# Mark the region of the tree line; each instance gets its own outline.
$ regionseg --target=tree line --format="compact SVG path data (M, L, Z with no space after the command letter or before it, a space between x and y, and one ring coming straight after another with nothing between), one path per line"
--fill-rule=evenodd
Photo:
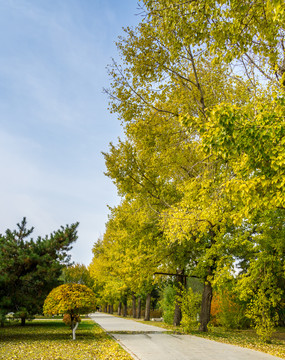
M126 303L127 295L149 294L161 279L172 279L176 293L174 323L179 325L183 314L195 301L195 294L189 290L186 279L197 278L203 285L200 307L199 329L206 332L210 317L213 294L229 294L242 306L243 312L262 337L268 338L277 324L284 323L284 276L285 154L284 99L285 59L284 28L285 19L284 2L280 0L272 2L266 0L244 1L203 0L195 1L169 0L142 0L140 4L141 21L136 28L124 28L124 35L116 41L121 62L113 61L109 68L111 80L110 88L105 90L110 99L110 111L117 115L124 130L124 137L115 144L111 143L108 152L104 153L107 170L106 175L112 179L121 198L121 204L111 209L105 234L94 246L90 272L103 302L111 304L115 302ZM189 298L185 308L185 296Z

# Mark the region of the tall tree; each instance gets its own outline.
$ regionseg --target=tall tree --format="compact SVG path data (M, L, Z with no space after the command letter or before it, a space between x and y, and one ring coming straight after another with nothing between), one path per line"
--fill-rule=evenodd
M41 313L44 300L46 296L52 288L60 284L59 277L63 268L69 263L70 259L68 252L71 248L72 243L77 240L77 231L78 223L62 227L48 236L43 237L38 237L36 241L30 238L34 228L28 229L26 220L24 217L22 222L17 225L17 229L13 231L8 229L5 234L0 236L0 296L1 308L7 311L12 311L16 312L22 310L22 324L24 324L27 314Z
M206 331L209 319L212 291L212 285L219 277L220 272L230 271L234 261L234 254L229 254L229 249L234 249L237 244L233 236L229 236L234 226L239 226L249 216L253 205L259 212L262 208L260 200L266 204L270 190L275 188L276 197L271 199L275 206L283 207L283 198L277 189L283 186L283 171L280 164L283 160L283 128L279 121L276 130L267 129L278 118L283 121L282 108L271 98L274 93L279 95L282 90L284 55L284 12L281 0L272 4L264 0L240 2L233 0L226 3L222 0L214 1L144 0L145 17L136 29L126 28L125 36L117 42L123 65L113 64L110 70L113 81L109 93L111 97L111 110L118 114L125 129L126 140L111 148L110 153L105 155L108 170L107 175L113 179L121 196L147 204L152 211L158 214L159 223L169 246L174 243L183 244L181 249L185 249L187 244L195 256L192 260L196 265L192 272L204 279L204 291L201 315L201 330ZM262 150L264 138L273 143L273 151ZM272 173L271 183L267 181L267 169ZM255 134L255 117L260 119ZM263 109L265 101L269 105L268 112ZM245 196L250 192L254 192L252 197ZM278 179L277 173L281 173L282 179Z

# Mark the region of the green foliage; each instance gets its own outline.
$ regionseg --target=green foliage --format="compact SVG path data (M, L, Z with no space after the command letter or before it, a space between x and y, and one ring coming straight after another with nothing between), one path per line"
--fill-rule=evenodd
M164 322L168 324L173 324L175 305L176 294L176 290L175 288L172 284L168 284L164 289L162 294L162 298L160 301L160 305L162 309L163 313L163 318Z
M280 309L284 309L285 278L284 275L284 214L282 210L266 211L256 219L256 231L253 244L254 252L247 271L238 278L237 289L241 299L247 301L250 305L246 312L247 316L251 319L255 328L264 341L268 341L278 322Z
M74 283L86 285L87 287L92 288L93 284L93 282L91 277L89 271L84 264L73 264L63 269L61 278L63 279L64 283Z
M15 321L21 320L22 325L24 325L26 319L30 321L34 319L34 316L30 314L27 310L28 309L21 307L18 311L13 314L13 320L17 320Z
M195 292L190 288L182 294L182 304L181 308L182 312L182 318L181 325L184 331L190 331L194 327L198 325L199 319L199 314L201 309L202 295L200 292Z
M110 106L120 119L124 128L125 140L110 146L109 153L104 153L108 175L114 182L122 199L122 204L112 211L102 246L104 254L97 263L97 278L103 278L102 293L111 300L114 287L113 277L104 275L107 271L123 282L120 286L139 293L146 277L149 286L153 273L173 274L177 272L198 277L206 284L209 295L212 288L232 279L236 259L242 266L243 272L239 274L237 284L242 301L255 307L260 297L265 296L268 301L268 317L275 322L275 313L284 308L284 247L284 161L284 46L283 42L285 13L282 1L242 1L205 0L188 2L177 0L143 0L145 15L136 29L125 28L125 37L120 38L117 45L123 65L115 63L110 67L111 83ZM201 330L207 329L211 301L203 301L201 311ZM229 327L241 322L237 313L232 323L227 315L221 321Z
M36 241L29 237L33 233L33 228L27 230L27 223L25 217L20 224L17 224L17 229L13 231L8 229L4 235L0 235L0 302L1 308L8 312L10 311L17 312L23 307L28 314L40 313L45 298L51 289L61 283L58 279L63 268L70 261L70 256L67 252L71 249L71 245L77 238L77 231L78 223L63 227L48 236L43 237L38 237Z
M253 320L256 331L263 341L270 341L272 335L275 330L275 327L278 323L278 315L273 306L269 298L260 290L253 300L252 299L250 305L248 308L246 313L249 318Z

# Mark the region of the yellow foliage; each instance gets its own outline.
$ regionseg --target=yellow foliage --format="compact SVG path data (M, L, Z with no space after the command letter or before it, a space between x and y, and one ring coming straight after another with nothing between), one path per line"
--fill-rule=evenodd
M43 309L44 313L48 315L65 314L65 313L72 314L78 314L87 313L96 309L95 298L93 291L84 285L78 284L66 284L56 287L50 292L45 301Z

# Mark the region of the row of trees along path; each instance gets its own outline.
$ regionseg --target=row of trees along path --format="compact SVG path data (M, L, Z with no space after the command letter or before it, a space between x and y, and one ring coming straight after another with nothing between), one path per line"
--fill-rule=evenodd
M283 1L228 1L226 7L223 0L180 1L176 0L144 0L140 2L142 19L136 28L127 28L116 44L122 62L114 62L108 67L112 85L105 91L110 97L110 110L118 116L124 130L124 139L120 139L104 153L107 170L105 174L113 180L121 197L121 204L111 208L105 234L94 246L90 271L102 304L125 303L128 296L150 294L165 275L176 279L177 296L174 323L179 325L181 316L181 295L185 290L185 277L198 277L204 286L200 312L200 331L206 331L209 320L213 290L228 289L246 306L244 313L264 338L269 338L276 324L281 323L284 304L284 250L285 180L284 75L285 71L284 38L285 11Z

